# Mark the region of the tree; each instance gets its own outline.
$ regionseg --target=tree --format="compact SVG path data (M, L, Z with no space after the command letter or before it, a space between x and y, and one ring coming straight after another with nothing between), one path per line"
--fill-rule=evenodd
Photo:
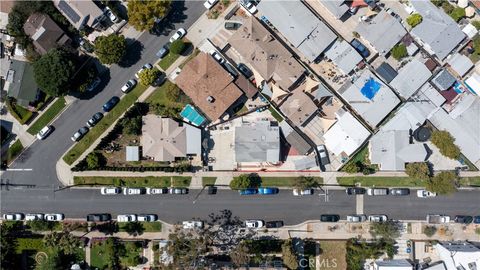
M298 264L297 257L293 249L292 240L293 239L288 239L287 241L286 239L282 245L282 254L283 262L288 268L293 270L298 268Z
M391 53L392 55L397 61L400 60L408 55L406 47L404 44L397 44L392 48Z
M111 34L107 36L100 36L96 38L95 45L95 53L103 64L110 64L119 63L121 59L122 59L126 52L126 41L124 35Z
M319 185L315 178L311 177L302 176L294 178L294 187L298 189L304 190L310 188L318 187Z
M150 110L154 112L157 115L169 117L177 117L180 112L180 110L178 107L174 107L170 105L166 105L157 103L150 105Z
M53 49L44 55L37 61L33 63L34 77L40 89L51 96L59 96L65 94L68 90L69 82L74 73L75 69L74 63L70 60L68 55L63 50Z
M178 39L171 44L170 48L170 52L174 54L181 54L185 48L185 43L180 39Z
M16 234L22 230L22 222L2 222L0 225L0 264L3 269L16 269L19 265L15 265L16 261L15 259L17 255L16 253L17 239Z
M161 72L156 68L151 68L153 69L143 69L139 74L139 79L141 84L147 86L153 84L154 81L160 76Z
M413 14L406 18L406 20L409 25L413 28L414 27L422 22L423 18L420 14L416 13Z
M145 230L143 224L139 222L127 222L123 227L124 230L130 235L135 235L133 236L142 235Z
M432 132L431 141L435 146L439 148L440 153L446 157L453 159L458 159L460 156L460 151L459 147L454 144L455 139L454 139L448 131L440 130L441 131L436 130Z
M233 189L241 189L254 188L260 186L261 180L259 176L255 174L243 174L233 178L235 179L233 179L230 183L230 188Z
M120 263L120 256L124 255L125 251L125 250L124 246L120 243L119 243L117 239L113 237L110 237L105 241L104 246L105 254L104 252L103 258L105 258L107 265L106 269L119 269Z
M98 154L96 152L92 152L87 155L86 160L88 168L89 169L95 169L99 167L100 163Z
M124 117L120 122L123 128L123 133L131 135L139 135L141 134L142 124L142 117L140 116L135 116L137 117L128 118Z
M141 31L150 30L154 27L155 23L159 21L166 16L170 9L171 4L170 0L132 0L128 2L128 12L129 22L137 31Z
M376 237L387 239L394 239L400 236L399 228L397 223L391 220L387 220L389 221L381 222L375 222L370 225L370 233L373 237L378 238Z
M416 162L414 163L410 163L406 164L405 169L406 174L410 177L415 179L422 180L428 180L430 177L430 170L427 163L425 162Z
M249 250L247 246L244 242L242 242L230 252L230 257L232 261L232 262L235 266L240 267L248 265L249 261L250 261Z
M432 237L436 232L437 230L435 226L425 226L423 229L423 233L428 237Z
M436 193L445 195L446 194L450 194L456 191L456 187L457 177L455 173L453 172L448 171L444 171L439 173L433 177L428 181L426 185L426 189L432 192L436 192Z
M445 13L448 13L446 14L451 15L454 10L454 6L449 3L446 1L442 1L441 5Z
M470 22L472 23L471 24L478 30L480 30L480 21L478 20L474 20Z
M79 238L65 231L66 232L54 232L45 235L43 241L45 246L52 248L57 248L62 251L63 254L70 255L75 253L77 248L81 246L81 242Z
M62 255L60 251L56 248L53 248L52 250L47 256L44 262L40 264L39 264L36 269L41 270L63 269L66 269L62 262Z
M168 235L169 241L167 247L167 251L173 258L173 266L183 269L187 269L192 266L196 266L199 262L207 253L208 249L208 245L207 238L201 234L191 230L184 230L179 227L175 227L174 231Z
M455 7L449 15L451 16L453 20L457 22L466 16L465 10L464 8L456 7Z

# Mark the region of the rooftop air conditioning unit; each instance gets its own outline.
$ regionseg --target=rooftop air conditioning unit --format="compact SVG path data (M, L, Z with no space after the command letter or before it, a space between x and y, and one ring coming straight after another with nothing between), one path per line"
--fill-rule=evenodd
M207 100L209 103L213 103L215 99L214 98L213 96L209 96L208 95Z

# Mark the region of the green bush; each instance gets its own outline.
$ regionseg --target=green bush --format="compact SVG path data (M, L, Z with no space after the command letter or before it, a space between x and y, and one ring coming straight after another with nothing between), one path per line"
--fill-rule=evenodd
M448 1L443 0L441 5L445 13L447 13L449 16L454 10L454 6L447 2Z
M404 44L401 43L394 46L391 51L392 56L397 60L400 60L408 55L406 47Z
M412 28L421 23L423 18L422 17L420 14L416 13L413 14L406 18L407 23L412 27Z
M6 159L7 157L7 162L9 162L13 160L22 152L23 148L23 146L20 140L19 139L13 143L10 147L7 152ZM3 157L2 158L3 160Z
M478 20L474 20L470 22L472 23L471 24L478 30L480 30L480 21Z
M457 7L453 9L453 10L449 15L451 16L453 20L457 22L466 16L464 8Z
M432 132L431 141L435 146L439 148L440 153L444 156L453 159L458 159L460 156L460 152L461 154L459 147L454 144L455 139L454 139L448 131L441 131L443 130L437 131L437 130Z
M255 188L261 185L261 180L259 176L255 174L242 174L237 177L233 177L235 178L230 182L230 188L238 190L239 189Z
M410 177L415 179L422 180L428 180L430 176L430 170L427 163L425 162L416 162L414 163L410 163L406 164L405 169L406 174Z
M437 230L435 226L425 226L423 229L423 233L428 237L432 237L436 232Z
M185 44L182 39L178 39L171 44L170 48L170 52L174 54L181 54L185 48Z
M42 250L45 248L43 243L42 238L36 237L31 237L29 238L17 238L17 245L16 249L17 253L22 253L20 252L28 250L33 251L37 251Z

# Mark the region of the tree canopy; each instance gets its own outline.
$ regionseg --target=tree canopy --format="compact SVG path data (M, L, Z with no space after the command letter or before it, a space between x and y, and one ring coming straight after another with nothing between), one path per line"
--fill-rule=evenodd
M96 39L95 44L95 53L103 64L110 64L119 63L125 54L126 52L126 41L124 35L111 34L107 36L100 36Z
M294 187L303 190L309 188L319 187L317 186L319 185L315 178L311 177L301 176L300 177L296 177L294 180Z
M69 82L73 75L75 70L75 65L70 59L67 53L61 50L56 49L52 49L45 55L41 56L39 60L33 63L34 77L37 84L42 91L52 96L58 96L66 94L68 92Z
M417 162L413 163L410 163L406 164L405 169L406 174L412 178L419 180L428 180L430 176L430 170L427 163L425 162Z
M298 263L297 256L293 250L292 239L288 239L287 241L286 239L282 245L282 254L283 262L288 268L293 270L298 269Z
M420 14L416 13L413 14L406 18L406 20L409 25L413 28L414 27L422 22L423 18Z
M180 39L176 40L170 45L170 52L176 54L181 54L185 48L185 43Z
M254 174L243 174L234 178L230 183L230 188L233 189L241 189L254 188L260 186L261 180L259 176Z
M446 157L453 159L458 159L460 156L460 151L459 147L454 144L455 139L454 139L448 131L440 130L441 131L436 130L432 132L431 141L433 144L439 148L440 153Z
M150 30L154 27L155 23L165 17L168 13L170 9L171 4L171 0L129 0L128 3L128 12L129 22L136 30L141 31Z
M375 222L371 223L370 228L370 232L372 236L387 239L394 239L399 237L400 235L398 225L395 221L391 220L387 220L389 221L381 222Z
M453 172L448 171L444 171L439 173L433 177L427 182L426 189L432 192L436 192L436 193L445 195L446 194L450 194L455 192L457 188L456 187L457 177L455 173Z
M397 60L400 60L408 55L406 47L404 44L398 44L394 46L391 51L392 56Z
M139 74L139 79L141 84L146 86L151 85L152 85L155 80L160 76L161 72L156 68L151 68L153 69L143 69Z

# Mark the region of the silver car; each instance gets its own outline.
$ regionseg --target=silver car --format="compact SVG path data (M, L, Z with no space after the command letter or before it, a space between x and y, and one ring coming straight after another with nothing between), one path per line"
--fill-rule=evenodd
M24 215L21 213L9 213L7 214L3 214L3 218L4 220L15 221L23 220L24 219Z
M347 222L357 223L364 222L368 219L367 218L366 215L348 215L347 218Z
M153 214L139 214L137 217L137 221L142 222L153 222L157 220L158 219L157 215Z
M372 222L384 222L388 220L388 217L385 215L369 215L368 218L369 221Z
M123 194L126 195L140 195L145 194L145 189L143 188L123 188Z

